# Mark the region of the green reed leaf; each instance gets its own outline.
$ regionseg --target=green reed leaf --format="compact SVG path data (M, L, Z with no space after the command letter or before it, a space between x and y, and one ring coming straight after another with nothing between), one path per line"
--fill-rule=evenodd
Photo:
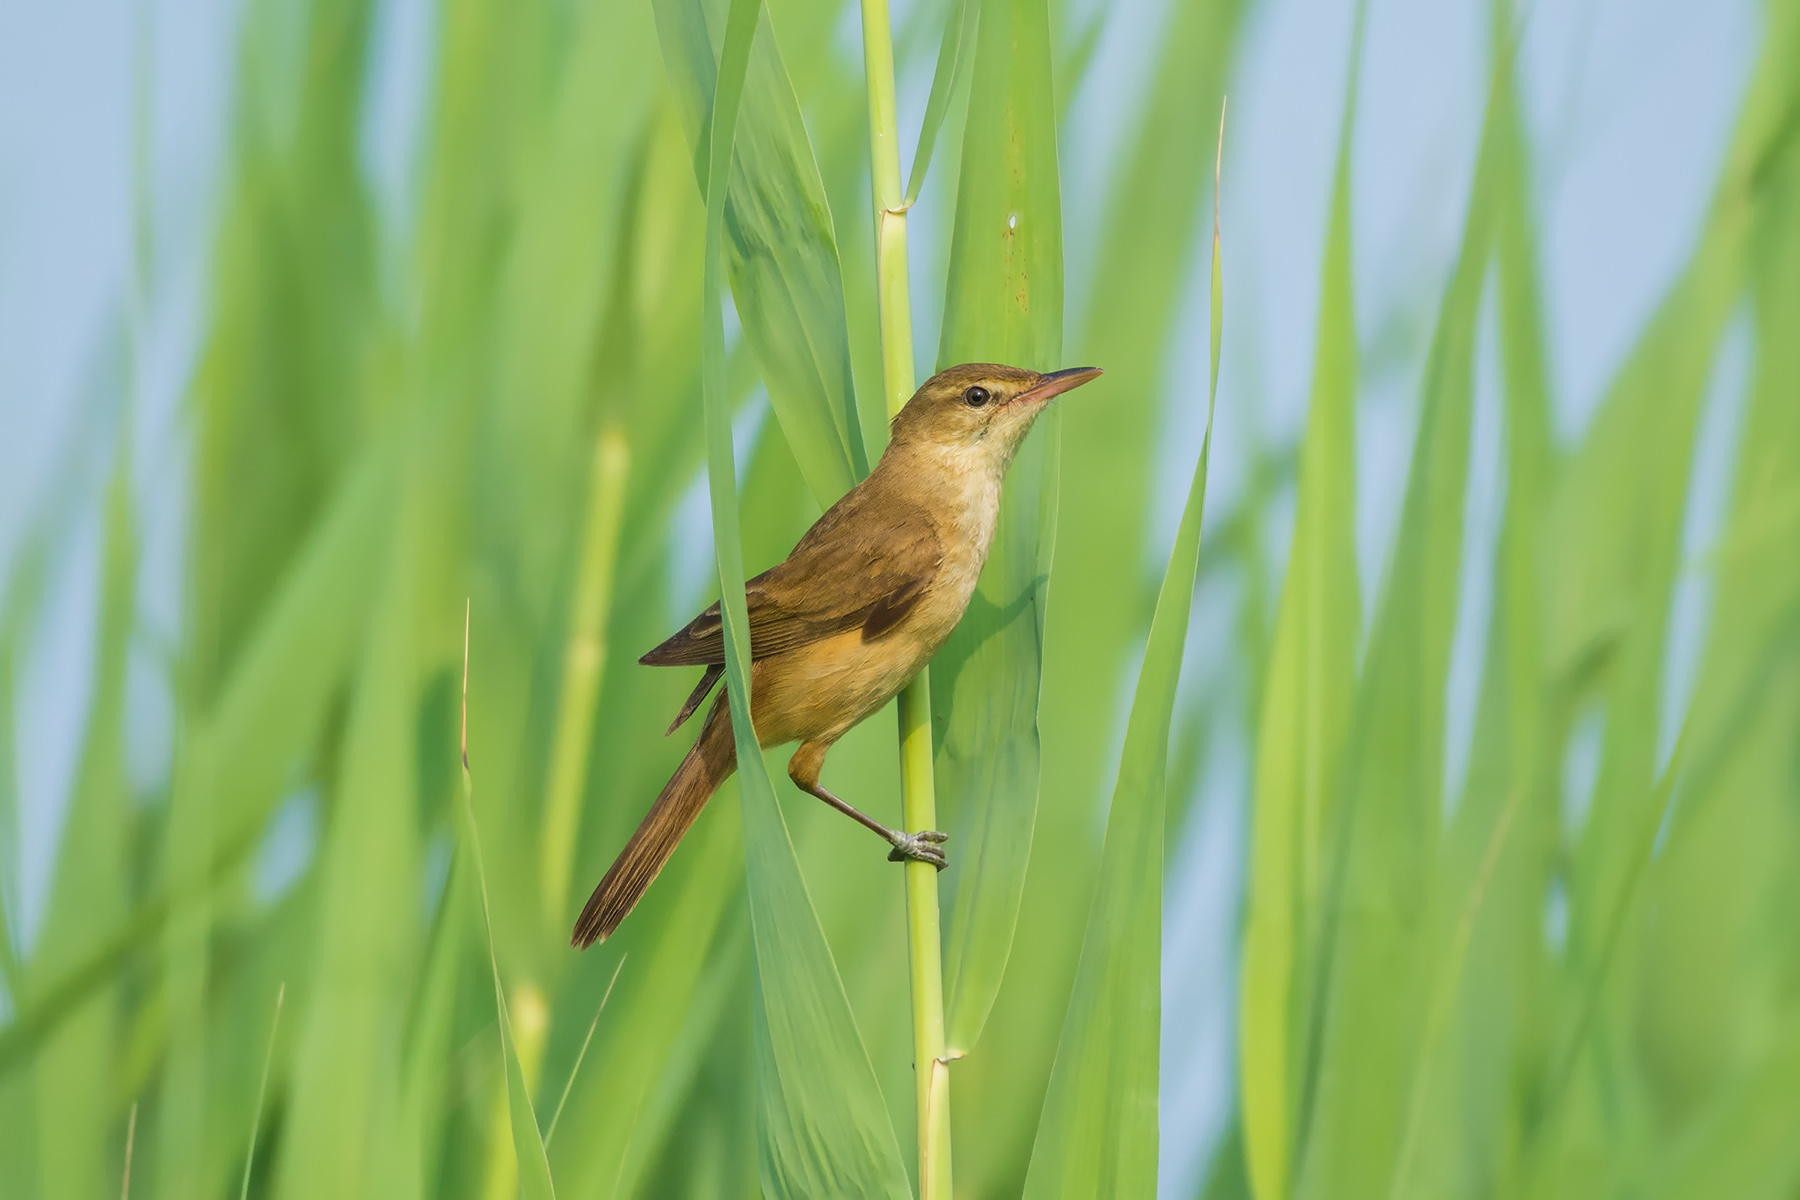
M903 1197L910 1194L893 1129L775 798L749 712L750 646L729 409L727 405L720 279L726 188L708 187L702 362L709 481L725 640L726 684L737 748L756 985L754 1026L761 1178L764 1193L774 1197L843 1195ZM732 0L710 123L708 180L727 179L761 0Z
M1055 531L1060 415L1054 410L1042 417L1009 470L989 560L965 617L934 662L931 677L938 794L954 818L950 876L955 895L946 954L946 1038L950 1054L966 1053L979 1038L1004 974L1020 906L1038 804L1039 740L1037 721L1043 632ZM938 360L940 367L966 361L995 361L1047 371L1061 364L1062 236L1047 9L1041 0L982 0L976 54L982 62L970 96Z
M1157 1181L1164 824L1169 740L1198 567L1222 329L1222 268L1215 214L1211 282L1211 371L1206 432L1159 596L1130 713L1118 779L1110 807L1097 891L1086 927L1077 974L1026 1179L1026 1198L1154 1195Z
M746 71L742 101L745 115L729 167L724 238L730 282L740 322L753 349L776 416L818 504L826 508L869 471L854 395L842 281L831 214L809 138L766 11L759 9L757 34ZM677 107L694 153L695 171L703 192L709 191L708 114L716 109L716 68L723 4L691 0L655 0L656 19Z

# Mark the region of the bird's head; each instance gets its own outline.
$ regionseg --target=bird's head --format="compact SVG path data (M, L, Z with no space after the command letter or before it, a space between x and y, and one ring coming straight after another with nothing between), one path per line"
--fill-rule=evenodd
M1100 376L1100 368L1072 368L1044 374L1025 369L992 363L967 363L945 369L924 382L894 419L891 428L893 442L923 448L934 447L972 458L991 460L1004 468L1035 421L1054 397Z

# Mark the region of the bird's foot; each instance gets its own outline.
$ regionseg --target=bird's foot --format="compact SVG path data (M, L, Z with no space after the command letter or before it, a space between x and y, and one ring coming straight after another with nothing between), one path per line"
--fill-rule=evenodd
M897 831L890 831L889 837L894 847L888 856L889 861L895 862L916 861L927 863L942 871L947 865L946 857L941 845L948 840L948 834L933 830L926 830L913 835Z

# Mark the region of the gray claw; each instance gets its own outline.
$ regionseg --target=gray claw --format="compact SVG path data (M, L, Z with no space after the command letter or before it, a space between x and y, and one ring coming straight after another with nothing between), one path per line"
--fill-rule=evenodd
M947 866L946 856L940 846L949 837L946 833L929 830L914 834L896 833L888 859L893 862L918 861L928 863L941 870Z

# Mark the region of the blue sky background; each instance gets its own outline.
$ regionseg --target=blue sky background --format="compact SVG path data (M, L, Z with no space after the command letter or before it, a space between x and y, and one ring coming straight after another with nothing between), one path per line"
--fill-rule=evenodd
M98 504L121 387L132 397L138 511L145 516L144 632L132 673L130 748L133 775L147 786L167 773L172 728L157 659L179 630L182 484L186 451L180 408L204 319L209 248L231 98L241 0L79 0L50 4L0 3L0 526L0 578L13 569L25 530L40 512L58 513L48 603L25 668L17 731L23 857L7 902L28 938L40 906L85 710L98 582ZM1534 161L1551 373L1559 432L1575 436L1696 237L1758 42L1760 14L1749 0L1536 0L1529 8L1519 59ZM1429 321L1459 235L1486 78L1487 0L1371 0L1355 129L1353 218L1358 324L1363 347L1358 522L1365 590L1377 587L1399 499ZM1269 0L1252 6L1231 80L1223 194L1227 334L1208 516L1225 513L1243 488L1249 446L1292 442L1304 420L1329 184L1350 45L1350 0ZM1187 1195L1227 1108L1232 1035L1231 961L1248 775L1241 731L1219 733L1196 819L1172 873L1166 911L1163 1192ZM1112 3L1094 65L1076 95L1062 140L1071 328L1077 326L1105 173L1142 87L1169 0ZM390 219L401 220L431 58L428 0L386 0L378 21L364 159ZM1466 592L1450 698L1452 776L1466 735L1485 624L1485 576L1499 504L1499 424L1490 330L1480 353ZM1747 339L1734 334L1723 353L1702 431L1688 546L1704 548L1721 515ZM1172 405L1159 479L1172 498L1181 495L1204 416L1204 394ZM1204 378L1208 318L1204 258L1197 258L1172 365ZM1682 646L1697 646L1706 608L1704 581L1691 582L1677 599L1674 692L1680 692ZM915 269L924 270L945 232L923 204L915 222ZM917 127L929 68L901 79L902 126ZM1188 687L1226 667L1197 638ZM1202 592L1195 629L1231 600ZM1180 504L1174 499L1155 544L1167 545ZM920 329L936 328L929 299L918 299ZM140 190L148 222L132 229ZM136 129L148 154L133 162Z

